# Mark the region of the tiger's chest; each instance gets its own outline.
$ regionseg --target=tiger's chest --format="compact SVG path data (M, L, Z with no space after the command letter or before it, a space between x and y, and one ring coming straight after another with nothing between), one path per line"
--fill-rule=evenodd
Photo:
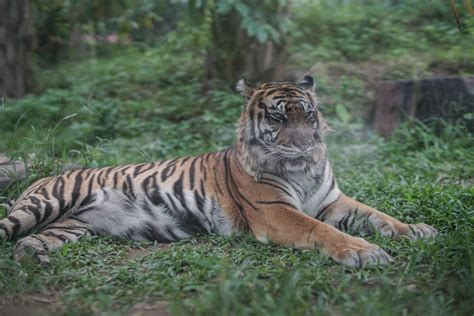
M312 173L295 175L293 177L289 176L279 180L289 194L288 200L299 210L313 217L330 201L336 199L340 194L340 190L338 189L336 180L329 163L326 161L322 165L315 169Z

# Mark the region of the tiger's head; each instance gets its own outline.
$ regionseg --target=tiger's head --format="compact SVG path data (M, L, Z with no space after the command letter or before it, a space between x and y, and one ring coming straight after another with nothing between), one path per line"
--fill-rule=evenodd
M263 172L286 173L309 172L325 154L325 148L322 138L327 126L317 107L317 100L314 90L314 79L310 76L305 76L303 80L297 84L286 82L265 83L254 88L243 79L237 83L236 89L244 98L245 105L242 113L238 130L238 153L245 169L258 180Z

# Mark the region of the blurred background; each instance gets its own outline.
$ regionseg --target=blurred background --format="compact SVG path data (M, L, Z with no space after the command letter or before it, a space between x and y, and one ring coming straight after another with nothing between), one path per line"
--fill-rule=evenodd
M1 128L0 151L40 152L46 150L51 156L83 160L87 164L93 163L94 158L80 157L94 148L107 148L112 164L126 159L159 158L216 149L233 143L235 123L241 109L242 100L232 92L235 83L241 76L252 82L298 80L308 73L315 77L321 110L337 129L357 125L389 136L398 123L400 109L382 108L388 103L412 114L420 98L412 95L421 87L417 79L450 76L468 76L474 72L474 19L462 2L456 6L461 28L457 27L451 6L444 1L362 0L358 1L218 0L201 1L103 0L92 1L56 0L50 1L36 0L4 1L0 10L0 54ZM417 108L422 117L462 120L472 124L474 101L472 96L473 82L441 82L431 87L428 81L428 93L448 93L454 89L454 96L440 96ZM380 88L380 80L400 80L393 86ZM131 146L139 152L123 156L120 151ZM115 159L112 154L115 150L121 153Z

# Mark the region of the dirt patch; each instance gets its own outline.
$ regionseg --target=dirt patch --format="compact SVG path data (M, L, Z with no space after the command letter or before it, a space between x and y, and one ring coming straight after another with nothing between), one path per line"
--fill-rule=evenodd
M167 244L156 244L154 245L149 247L143 248L130 248L128 251L128 259L136 259L157 251L161 251L168 248L171 245Z
M54 298L44 296L36 295L24 295L20 298L4 299L0 300L0 316L32 316L55 315L62 314Z
M168 316L169 314L166 308L166 302L160 301L159 301L151 303L149 302L138 303L133 306L129 311L128 315L133 316Z
M0 305L0 316L42 316L53 315L55 314L54 310L50 308L47 304L31 304L23 305L9 304L7 305Z

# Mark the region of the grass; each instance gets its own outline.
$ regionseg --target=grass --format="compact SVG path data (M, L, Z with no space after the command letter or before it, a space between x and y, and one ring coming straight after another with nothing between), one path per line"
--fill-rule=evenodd
M439 130L414 122L404 124L390 140L383 140L364 128L362 114L372 99L366 85L367 75L353 70L364 63L382 64L384 78L414 77L429 74L434 65L448 62L462 73L472 73L472 58L466 59L466 45L472 45L472 28L451 36L445 19L421 16L416 24L413 12L395 11L388 18L378 18L376 9L364 12L350 5L339 10L296 12L299 31L327 26L317 37L295 32L292 61L307 70L316 59L321 62L316 78L323 112L329 119L333 129L327 140L331 158L341 189L349 195L409 223L424 222L437 228L441 234L434 241L393 241L376 235L364 237L388 251L397 260L389 266L362 270L349 269L336 264L316 250L301 250L261 244L250 236L199 236L166 246L95 237L66 247L51 255L51 268L43 269L31 262L20 265L11 259L14 242L0 243L0 303L32 303L32 296L51 301L51 307L70 315L95 314L119 315L128 313L137 303L165 304L171 314L224 315L288 315L326 314L397 315L401 314L472 315L474 307L474 139L461 122L438 122ZM92 167L155 160L216 150L232 144L242 101L227 85L220 85L205 94L202 90L204 77L201 65L203 50L197 33L172 31L153 49L126 48L104 58L64 63L53 69L37 71L42 93L17 100L4 100L0 105L0 148L15 156L30 160L32 164L25 179L0 192L0 199L15 198L35 179L60 171L65 162L72 162ZM390 45L379 39L389 33ZM467 17L462 20L469 26L474 19ZM439 12L439 5L433 0L434 12ZM6 211L0 207L0 218Z
M349 194L406 222L427 222L441 231L439 237L431 241L394 241L378 236L366 237L370 241L379 244L397 259L391 266L364 270L348 269L336 264L316 250L301 250L261 244L250 236L236 236L229 238L214 236L200 236L158 249L151 244L95 238L67 246L52 256L51 268L45 270L31 263L22 266L10 259L13 243L7 242L0 246L0 295L6 299L18 300L21 296L33 293L37 295L54 296L65 313L72 314L107 311L121 314L138 302L166 301L170 312L177 314L235 315L250 314L345 314L349 313L391 315L397 314L464 315L472 313L474 306L474 220L473 159L474 139L461 128L448 126L443 134L436 136L424 126L404 126L392 140L388 141L334 126L336 130L328 141L331 155L341 188Z

